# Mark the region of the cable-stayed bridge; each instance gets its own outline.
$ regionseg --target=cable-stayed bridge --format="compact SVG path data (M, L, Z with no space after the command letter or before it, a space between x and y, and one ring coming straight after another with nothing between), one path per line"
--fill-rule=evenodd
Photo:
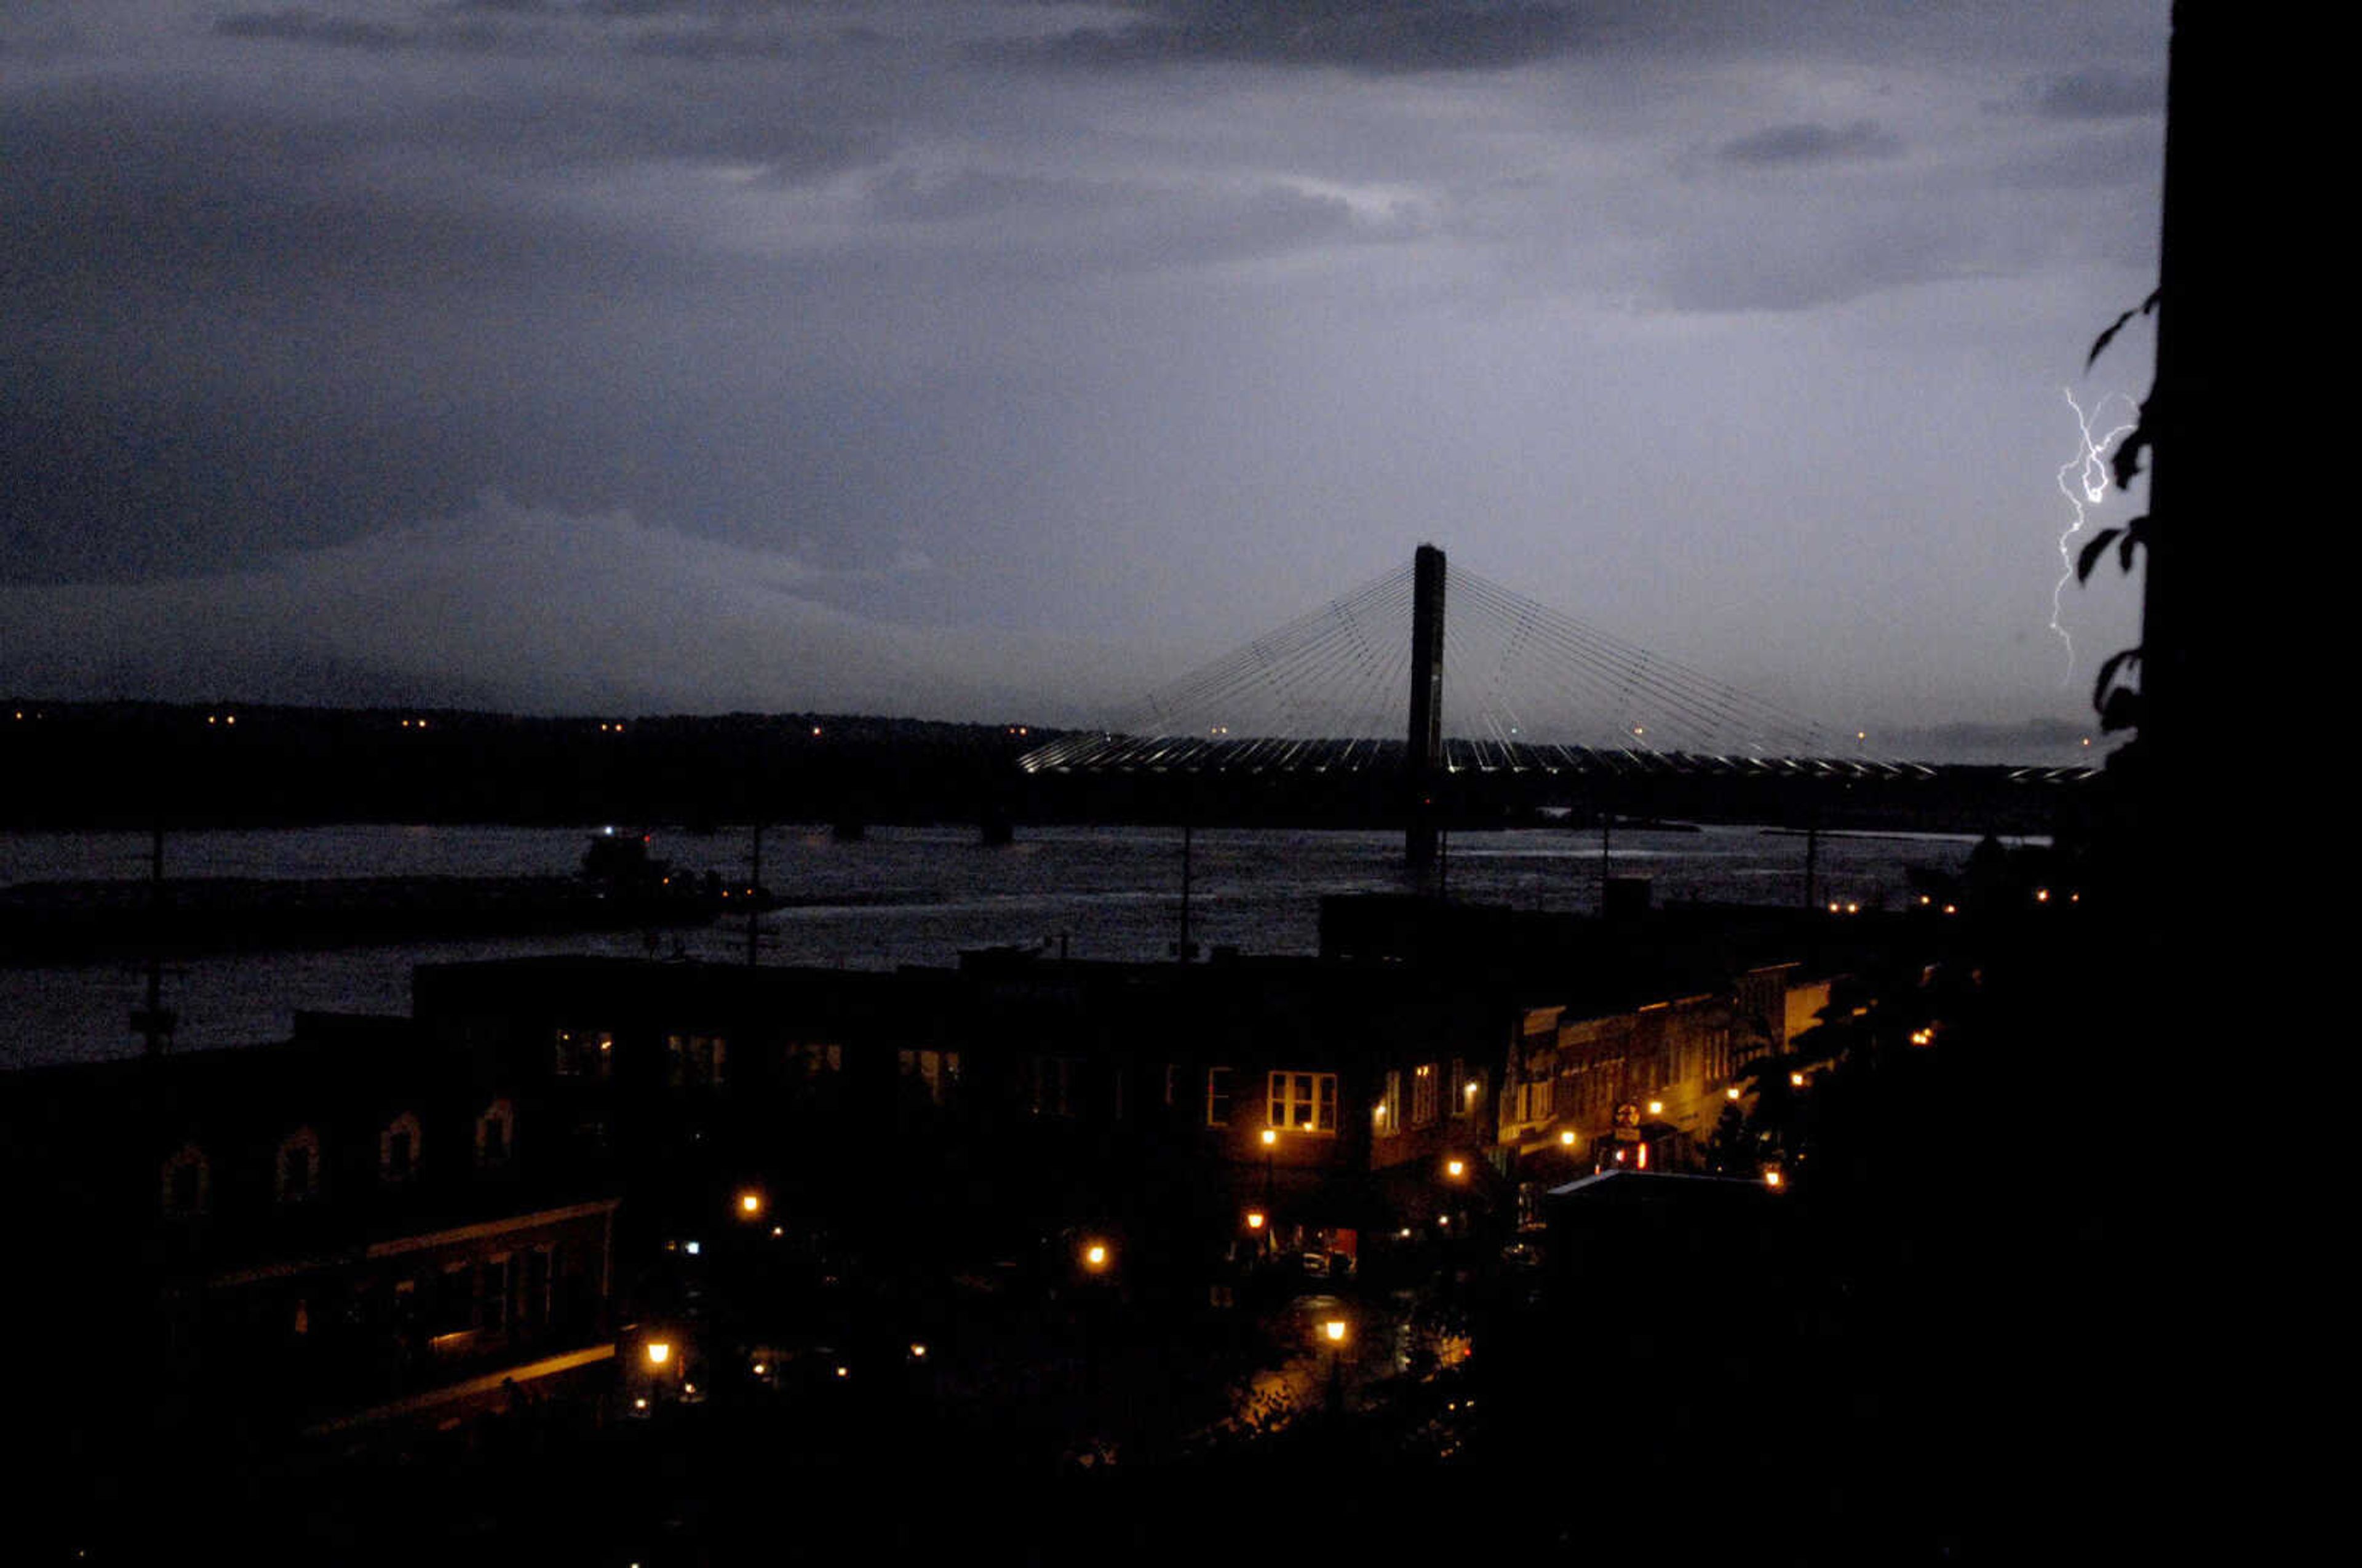
M1397 805L1412 820L1412 856L1419 857L1422 810L1490 801L1583 798L1687 806L1716 782L1813 787L1930 785L1961 773L2012 786L2068 784L2091 777L2091 768L1953 769L1869 756L1860 735L1830 728L1705 673L1612 635L1462 568L1448 567L1442 551L1422 545L1412 561L1155 690L1098 729L1065 734L1020 758L1027 774L1085 781L1148 776L1248 789L1316 778L1400 785Z

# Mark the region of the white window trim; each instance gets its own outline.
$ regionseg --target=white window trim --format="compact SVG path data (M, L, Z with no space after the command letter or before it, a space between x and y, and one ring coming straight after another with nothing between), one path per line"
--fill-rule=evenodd
M1304 1133L1335 1134L1339 1076L1335 1072L1270 1071L1267 1080L1267 1125L1277 1130ZM1299 1107L1309 1108L1312 1117L1308 1122L1294 1120ZM1309 1081L1299 1086L1297 1079Z
M1204 1122L1208 1128L1229 1127L1235 1113L1236 1086L1233 1069L1226 1066L1214 1066L1208 1069L1204 1104ZM1216 1088L1218 1075L1228 1088L1220 1097L1225 1113L1218 1118L1215 1110L1217 1097Z

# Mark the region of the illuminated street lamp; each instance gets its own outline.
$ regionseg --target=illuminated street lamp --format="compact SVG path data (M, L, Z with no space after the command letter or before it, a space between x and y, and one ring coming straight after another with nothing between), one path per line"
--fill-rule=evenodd
M1266 1213L1260 1209L1251 1209L1245 1213L1245 1224L1250 1231L1260 1231L1265 1227L1267 1218Z
M1448 1177L1456 1180L1462 1178L1466 1172L1466 1163L1462 1158L1453 1157L1447 1160L1445 1164L1445 1172Z
M1574 1145L1577 1140L1577 1134L1572 1130L1562 1131L1559 1136L1559 1141L1562 1146L1571 1148Z
M1095 1241L1087 1243L1082 1252L1082 1260L1087 1269L1093 1273L1103 1273L1109 1265L1111 1255L1110 1250L1106 1243Z
M749 1222L758 1220L764 1212L765 1201L763 1194L757 1189L749 1188L741 1191L736 1198L736 1210L741 1220Z
M1803 1088L1805 1084L1805 1075L1800 1071L1792 1071L1788 1077L1793 1088Z
M1265 1199L1264 1208L1267 1212L1275 1210L1275 1189L1274 1164L1278 1133L1275 1128L1267 1127L1260 1132L1260 1141L1264 1148L1265 1158Z
M1341 1353L1348 1337L1349 1326L1345 1318L1329 1318L1320 1324L1320 1334L1328 1348L1330 1378L1329 1407L1332 1412L1341 1412L1342 1408L1341 1387Z

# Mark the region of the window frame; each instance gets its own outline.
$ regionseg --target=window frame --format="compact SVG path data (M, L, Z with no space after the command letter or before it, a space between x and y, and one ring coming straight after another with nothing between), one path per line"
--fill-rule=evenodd
M1227 1065L1208 1067L1204 1111L1206 1127L1225 1128L1230 1127L1235 1106L1234 1069Z
M608 1031L573 1030L557 1029L553 1044L552 1072L554 1077L604 1083L612 1077L613 1059L613 1033Z
M274 1202L282 1209L298 1207L315 1201L322 1195L323 1162L321 1141L315 1129L306 1125L292 1131L281 1140L274 1153L273 1177ZM289 1179L288 1157L299 1150L306 1155L305 1177L300 1188Z
M513 1104L504 1096L492 1100L476 1119L475 1134L475 1160L479 1170L494 1171L509 1168L514 1163L516 1118ZM496 1122L502 1131L498 1150L491 1148L491 1130Z
M1334 1072L1289 1070L1272 1070L1267 1075L1266 1124L1269 1128L1292 1132L1333 1135L1337 1132L1338 1074ZM1309 1120L1297 1121L1298 1111L1308 1112Z
M1412 1101L1408 1124L1413 1129L1425 1128L1435 1124L1440 1119L1440 1078L1441 1065L1435 1063L1420 1063L1415 1066L1412 1077Z
M381 1130L379 1141L379 1175L381 1186L398 1188L417 1179L423 1156L423 1129L416 1112L404 1110L391 1118ZM405 1157L400 1169L396 1168L393 1156L397 1134L406 1138Z

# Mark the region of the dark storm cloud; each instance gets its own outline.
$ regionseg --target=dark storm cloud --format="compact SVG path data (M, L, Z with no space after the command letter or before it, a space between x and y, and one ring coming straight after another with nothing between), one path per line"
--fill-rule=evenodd
M1083 28L1012 51L1079 65L1202 61L1342 68L1376 72L1498 70L1549 57L1575 45L1586 33L1577 6L1511 0L1169 0L1131 25L1116 28Z
M1902 139L1867 118L1837 127L1806 122L1775 126L1725 142L1716 151L1724 162L1756 167L1806 165L1854 160L1896 157L1903 151Z
M1135 653L1046 638L995 639L896 624L842 612L821 602L829 578L779 556L692 538L616 513L579 515L517 505L493 494L440 520L324 549L292 551L242 570L131 584L0 587L0 690L94 698L120 696L371 703L447 701L549 712L825 708L952 717L1044 710L1043 688L1058 682L1103 702L1147 672ZM1067 722L1090 716L1088 704L1057 715Z
M40 14L0 7L0 667L33 688L138 690L195 678L260 694L449 692L525 705L886 705L953 716L995 691L1063 698L1121 662L1099 652L1031 658L1032 632L1186 643L1191 662L1297 614L1434 536L1463 561L1747 685L1803 681L1839 646L1827 690L1917 714L1999 719L2062 705L2049 635L2059 374L2154 271L2156 122L2120 105L2162 58L2163 4L1641 1L859 0L636 4L79 0Z
M370 50L395 49L414 46L423 37L418 30L380 22L325 15L301 7L265 12L239 12L217 18L213 29L224 38L272 40Z
M1016 266L1037 277L1190 266L1275 255L1311 244L1400 239L1419 231L1416 215L1396 211L1364 217L1341 198L1266 182L1244 188L1164 187L1139 181L1078 181L997 173L968 167L933 176L900 168L871 182L869 205L881 219L919 231L942 226L977 266ZM992 239L980 238L978 228L988 227Z
M2025 85L2023 100L2042 116L2057 119L2099 119L2159 115L2165 106L2165 82L2161 73L2131 73L2092 67L2056 77L2036 79Z

